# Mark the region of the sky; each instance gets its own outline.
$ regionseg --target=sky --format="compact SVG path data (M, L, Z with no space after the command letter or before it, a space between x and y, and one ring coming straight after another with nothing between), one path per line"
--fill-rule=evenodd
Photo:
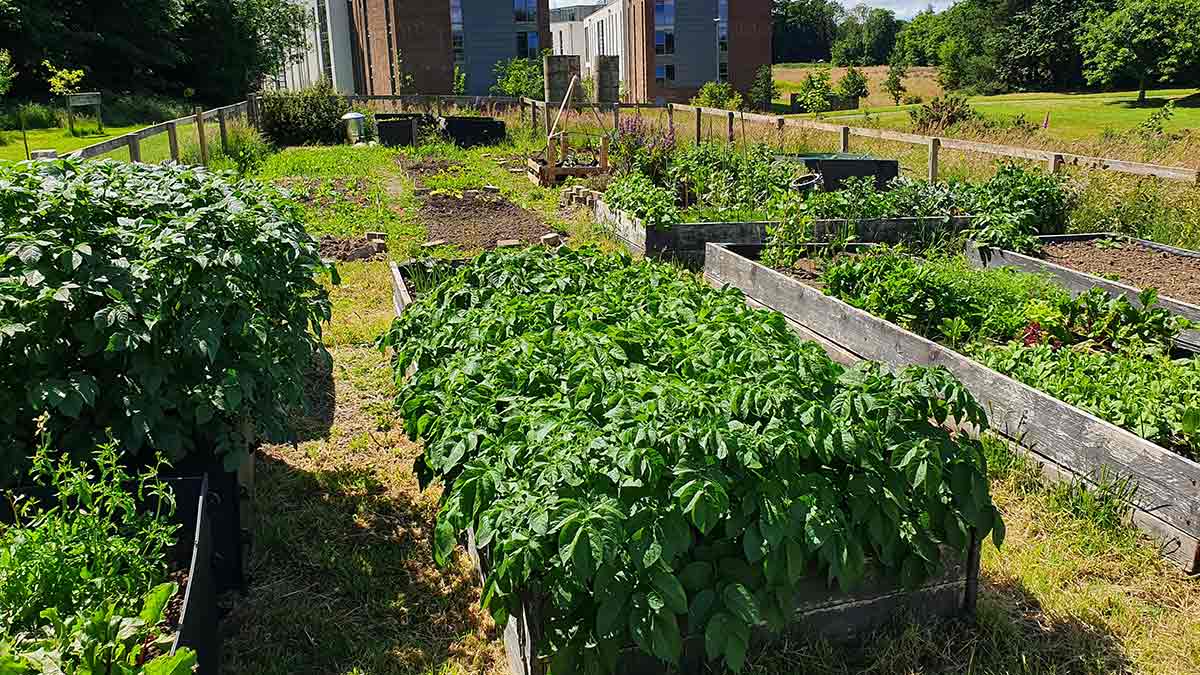
M930 0L866 0L864 4L875 7L881 7L893 10L899 18L910 18L931 4ZM550 0L551 7L559 7L586 4L598 4L589 0ZM933 0L932 4L938 10L942 10L952 4L953 0ZM860 0L837 0L848 8L860 4Z

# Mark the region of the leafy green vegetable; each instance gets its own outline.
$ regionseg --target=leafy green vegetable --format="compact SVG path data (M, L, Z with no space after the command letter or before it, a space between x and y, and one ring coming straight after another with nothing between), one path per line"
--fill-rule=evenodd
M605 194L606 201L613 207L626 212L642 220L647 226L664 229L680 221L680 215L675 203L676 197L672 191L656 186L652 180L643 174L636 172L620 176L611 182Z
M980 270L969 267L961 257L918 259L899 249L885 249L853 257L844 257L830 263L821 275L826 292L866 311L948 345L1002 372L1159 444L1194 457L1200 452L1200 405L1200 357L1173 359L1169 356L1172 340L1190 323L1157 306L1157 292L1144 291L1137 306L1122 297L1114 299L1098 288L1073 298L1048 279L1006 268Z
M328 293L314 276L327 270L295 209L272 188L181 166L154 166L112 161L54 161L0 167L0 327L0 457L6 472L0 480L13 480L34 445L36 417L49 412L47 427L58 447L93 447L111 431L131 454L152 446L177 458L196 449L213 447L231 466L240 460L246 444L242 422L250 418L262 432L281 435L284 406L302 401L302 375L321 348L320 324L331 316Z
M620 651L632 644L667 663L679 663L684 635L705 636L708 657L740 670L752 627L762 622L778 630L790 614L796 586L815 572L851 589L874 567L917 584L939 568L946 550L963 553L971 533L1000 532L1000 516L990 500L981 445L939 426L951 419L987 427L985 413L945 370L912 368L894 375L871 363L847 371L790 332L780 315L748 309L738 291L712 289L670 267L592 251L530 251L485 253L406 309L380 344L392 348L405 429L426 448L414 467L424 485L436 480L445 484L434 537L436 558L444 565L468 528L490 559L482 602L500 624L514 611L523 593L538 593L549 631L539 649L556 673L614 669Z

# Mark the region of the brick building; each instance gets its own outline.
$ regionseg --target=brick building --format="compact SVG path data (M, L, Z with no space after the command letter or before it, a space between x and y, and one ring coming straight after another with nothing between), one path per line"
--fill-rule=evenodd
M330 3L346 1L350 8L349 29L356 92L365 95L388 95L402 93L404 74L412 79L412 92L450 94L453 89L453 75L456 64L466 75L467 94L487 95L494 83L495 63L518 56L538 58L542 48L550 45L548 0L325 0Z
M555 37L554 52L558 54L578 54L586 71L596 55L615 55L619 57L626 99L633 102L688 101L706 81L728 81L741 91L749 89L756 71L763 65L771 63L772 49L771 0L606 0L594 11L571 21L551 24L551 33Z

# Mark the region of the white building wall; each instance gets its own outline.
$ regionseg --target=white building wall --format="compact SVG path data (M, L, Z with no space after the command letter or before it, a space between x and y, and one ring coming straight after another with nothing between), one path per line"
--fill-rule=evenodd
M295 61L287 66L267 85L282 89L297 90L317 83L324 77L328 77L337 92L348 95L355 94L349 22L349 9L347 3L337 0L294 0L304 7L309 20L306 30L307 48L297 56ZM323 13L325 21L321 21Z
M618 56L620 61L621 78L623 82L628 78L628 65L625 53L625 45L626 15L628 4L626 0L611 0L581 21L551 23L554 45L554 53L561 55L577 55L581 57L581 66L585 77L592 72L595 62L595 57L601 55Z

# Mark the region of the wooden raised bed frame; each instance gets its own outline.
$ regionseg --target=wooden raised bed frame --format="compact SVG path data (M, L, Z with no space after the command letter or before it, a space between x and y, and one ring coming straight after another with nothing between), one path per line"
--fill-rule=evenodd
M695 270L704 269L706 243L763 244L767 239L767 228L775 223L770 221L736 222L679 223L660 228L649 226L633 215L608 205L602 198L595 200L594 215L596 222L608 229L634 253L651 258L675 262ZM853 222L842 220L819 220L814 222L814 235L818 240L835 236L853 225L856 241L879 243L897 243L914 238L921 239L950 231L959 231L971 222L969 217L935 217L873 220Z
M1113 297L1125 297L1139 307L1138 296L1142 289L1037 258L1005 250L990 248L980 248L972 242L968 242L965 255L973 265L980 267L1011 267L1027 272L1049 274L1074 295L1084 293L1093 288L1100 288ZM1200 260L1200 253L1114 233L1093 233L1085 234L1040 236L1036 239L1045 244L1090 241L1102 239L1114 239L1137 244L1155 250ZM1200 307L1161 295L1158 299L1158 306L1194 322L1200 323ZM1200 330L1187 330L1176 339L1177 346L1192 352L1200 353Z
M901 616L939 618L974 614L980 569L980 545L975 541L964 561L947 558L945 572L914 591L905 591L898 580L871 574L858 589L849 593L829 589L823 578L815 576L796 594L795 629L789 632L839 641L864 636ZM536 657L536 645L542 633L539 595L526 593L520 609L511 616L503 632L510 669L514 675L545 675L547 665ZM625 675L665 675L670 671L659 661L632 648L623 654L617 671ZM398 317L416 296L405 277L406 263L389 262L394 308ZM702 672L705 661L703 635L686 638L681 672ZM473 532L468 531L466 548L482 580L489 564L487 551L476 548ZM770 635L764 628L755 632L755 640L769 639Z
M849 305L795 279L754 261L763 247L709 244L704 275L712 285L738 287L752 304L781 312L798 331L816 340L840 361L870 359L898 367L912 365L943 366L963 382L988 412L993 429L1031 452L1048 474L1062 478L1080 477L1092 483L1105 467L1138 482L1132 519L1139 527L1161 539L1161 553L1188 572L1200 571L1200 465L1093 415L995 371L948 348Z

